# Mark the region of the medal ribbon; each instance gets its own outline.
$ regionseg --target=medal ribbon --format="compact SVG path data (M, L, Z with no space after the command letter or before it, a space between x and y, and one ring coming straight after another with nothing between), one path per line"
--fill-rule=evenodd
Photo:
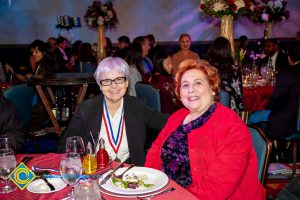
M107 137L109 141L110 144L116 155L118 151L119 150L123 135L124 125L124 110L122 110L122 114L120 120L118 128L118 130L116 140L114 136L112 127L108 111L106 103L106 101L104 98L104 108L105 114L104 113L103 111L102 115L104 122L104 124L106 129ZM121 136L120 133L120 128L121 130ZM117 146L117 148L114 147ZM107 123L108 120L108 125ZM109 124L109 128L108 126ZM106 117L105 115L106 114Z

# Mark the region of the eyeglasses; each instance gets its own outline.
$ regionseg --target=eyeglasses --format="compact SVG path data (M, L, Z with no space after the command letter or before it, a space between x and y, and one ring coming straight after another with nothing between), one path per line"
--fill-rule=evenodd
M115 84L121 84L125 82L126 81L126 77L118 77L116 78L112 80L113 79L108 79L100 80L100 84L103 86L108 86L112 84L113 81Z

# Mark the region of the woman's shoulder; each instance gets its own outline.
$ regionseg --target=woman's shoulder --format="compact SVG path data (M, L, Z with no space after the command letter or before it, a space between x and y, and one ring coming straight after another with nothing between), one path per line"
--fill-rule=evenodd
M224 124L227 123L240 123L244 124L244 123L238 114L232 109L225 106L218 102L217 103L217 109L215 113L215 118L220 121L220 123Z

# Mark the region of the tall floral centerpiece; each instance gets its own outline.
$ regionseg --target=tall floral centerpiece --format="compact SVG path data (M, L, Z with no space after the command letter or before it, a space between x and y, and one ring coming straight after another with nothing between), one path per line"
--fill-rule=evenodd
M284 21L289 18L289 12L286 7L287 7L288 0L254 0L254 9L250 16L253 22L260 23L265 23L265 27L264 36L265 39L273 37L273 24L279 22Z
M234 36L233 31L234 19L235 19L239 16L245 16L249 13L251 6L252 5L253 5L251 0L200 0L200 11L211 16L222 19L221 20L220 31L220 35L223 37L227 38L230 42L231 43L232 53L234 53Z
M84 17L86 23L88 27L95 29L97 29L98 37L98 59L102 59L106 57L105 46L106 46L105 31L106 28L115 28L118 23L118 20L116 11L114 10L112 2L110 2L102 4L101 1L93 1L92 5L88 7L88 8Z

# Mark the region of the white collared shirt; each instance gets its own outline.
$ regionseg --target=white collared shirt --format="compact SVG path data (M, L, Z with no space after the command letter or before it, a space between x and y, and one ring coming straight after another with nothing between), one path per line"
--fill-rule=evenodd
M104 139L105 145L104 143L105 148L112 160L114 160L117 156L122 162L127 160L130 157L127 138L125 124L125 119L124 122L124 127L122 139L118 152L116 154L113 149L109 142L109 140L107 136L106 129L103 117L102 118L101 127L99 140L102 138ZM114 138L116 139L118 131L121 115L122 117L123 109L123 98L120 106L117 110L113 117L108 112L110 119L111 125L113 130ZM99 150L99 141L97 147L96 152ZM120 134L119 138L121 139L121 134L122 130L120 128ZM102 112L105 112L104 108ZM115 149L117 149L117 146L115 146ZM109 127L108 123L108 119L107 124ZM111 138L112 143L114 144L112 140Z
M271 58L270 56L271 60L271 64L269 59L267 66L270 66L270 64L273 68L274 70L276 66L276 61L278 54L278 50Z

